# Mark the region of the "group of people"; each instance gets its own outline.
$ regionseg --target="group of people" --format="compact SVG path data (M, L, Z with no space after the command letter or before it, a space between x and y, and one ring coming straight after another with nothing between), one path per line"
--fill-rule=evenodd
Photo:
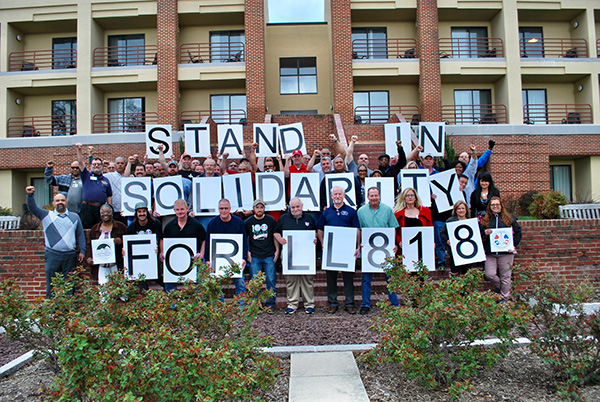
M325 225L357 228L356 258L361 254L360 229L368 227L378 228L396 228L395 254L401 255L401 227L434 226L436 263L441 268L449 268L454 273L464 273L467 267L454 265L448 247L448 237L445 228L446 221L466 219L472 216L479 218L483 236L487 236L492 228L509 227L513 229L515 247L520 240L520 229L517 222L505 210L491 176L486 171L477 175L477 170L487 162L494 146L493 140L482 157L478 158L474 145L454 162L445 161L445 168L456 170L465 200L456 203L451 211L439 213L433 194L431 208L423 207L416 189L401 187L400 168L426 169L432 175L443 169L435 165L434 157L427 154L419 158L421 147L417 146L406 155L397 141L398 153L394 157L384 154L379 157L377 169L369 169L369 156L361 153L355 161L353 152L358 139L354 135L345 149L332 133L333 151L327 146L313 152L310 157L297 150L283 157L256 158L257 144L252 144L247 158L229 161L226 153L214 159L210 157L201 162L184 153L179 160L166 161L160 146L158 162L140 161L138 156L120 157L107 163L92 155L94 148L88 147L89 171L83 156L81 142L75 145L78 160L71 164L71 174L53 176L53 162L48 162L45 174L48 183L58 186L58 192L54 199L54 211L44 211L34 204L33 187L27 187L27 204L30 211L42 220L46 236L46 256L47 297L51 297L50 279L58 273L68 275L77 262L86 261L92 268L92 276L101 284L106 282L109 273L124 269L121 251L123 234L157 234L157 259L163 260L162 238L197 238L197 257L209 261L211 234L243 234L243 267L247 267L251 278L261 271L265 272L267 288L274 291L282 246L286 243L282 230L310 230L315 232L315 242L322 244ZM305 212L300 198L289 199L287 211L265 211L265 202L256 199L252 210L232 212L230 201L221 199L217 216L195 217L188 204L192 177L206 177L260 171L284 171L286 178L295 173L319 173L321 181L321 212ZM184 197L175 202L174 215L160 216L151 205L141 202L135 205L135 216L128 218L121 215L121 179L130 175L151 177L182 176ZM313 277L309 275L286 275L287 315L296 312L301 296L306 314L314 313ZM488 256L485 266L485 275L496 287L503 298L510 296L510 268L514 253L492 254L487 248ZM327 174L354 172L357 210L344 203L345 195L342 187L333 187L329 193L325 190L324 179ZM90 239L114 238L117 255L115 264L94 265L91 253ZM394 209L382 203L378 187L365 188L366 176L393 177L397 195ZM355 315L353 273L342 272L346 312ZM330 313L335 313L339 307L337 299L337 271L327 271L327 293ZM362 303L359 310L362 315L370 312L372 274L362 274ZM244 278L234 280L236 295L245 292ZM265 303L272 312L275 308L275 297ZM176 289L176 283L164 283L165 291ZM389 294L390 303L398 305L397 296ZM83 228L91 230L86 245ZM57 264L57 256L69 259Z

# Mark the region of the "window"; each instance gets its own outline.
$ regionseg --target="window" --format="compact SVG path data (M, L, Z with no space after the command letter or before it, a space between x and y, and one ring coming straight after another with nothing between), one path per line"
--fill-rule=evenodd
M355 111L355 123L377 123L382 124L387 122L390 114L389 107L389 91L358 91L353 93L353 100Z
M572 184L571 169L571 165L550 165L550 187L554 190L563 193L569 201L572 201L572 192L571 188Z
M306 57L302 58L280 58L280 94L317 94L317 79L316 58L312 57Z
M325 21L325 5L324 0L305 0L301 1L295 0L268 0L268 23L316 23Z
M241 95L211 95L211 116L214 122L220 124L231 124L244 123L246 116L246 95L239 94Z
M52 69L57 69L76 68L76 60L77 38L53 38L52 42L53 56L53 62Z
M520 49L522 58L544 58L544 51L543 38L542 27L520 27L519 29Z
M492 113L491 90L485 89L483 90L455 90L454 92L455 124L475 124L480 123L483 119L488 120L495 119Z
M522 99L524 107L524 123L529 124L547 124L547 119L548 117L547 112L546 89L522 89Z
M31 178L30 181L31 185L35 187L36 190L33 196L35 201L37 205L41 207L45 206L49 204L53 201L53 190L51 186L47 182L46 184L45 178L41 177L42 178Z
M117 99L108 99L108 111L109 115L108 120L108 129L109 133L122 132L145 132L145 119L144 115L145 111L145 98L117 98Z
M488 50L487 36L488 36L486 27L451 27L452 45L452 58L470 58L485 57Z
M210 62L239 62L244 60L244 50L245 36L244 31L241 30L237 31L226 31L210 32Z
M109 52L108 53L108 66L116 66L143 65L145 62L145 39L144 34L136 34L134 35L116 35L108 37Z
M72 135L76 134L76 100L57 100L52 102L52 136Z
M352 28L353 59L387 59L387 28L383 27L381 28Z

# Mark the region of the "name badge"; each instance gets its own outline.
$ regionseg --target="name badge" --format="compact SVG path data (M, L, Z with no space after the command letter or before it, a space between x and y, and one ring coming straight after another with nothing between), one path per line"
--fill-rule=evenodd
M96 181L97 179L97 177L95 176L90 176L90 180L92 181Z

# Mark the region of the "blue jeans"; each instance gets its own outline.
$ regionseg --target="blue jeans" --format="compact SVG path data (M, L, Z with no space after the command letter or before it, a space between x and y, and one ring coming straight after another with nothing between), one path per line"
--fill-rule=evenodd
M262 270L264 270L266 279L266 285L267 289L276 292L276 273L275 264L273 260L273 256L264 258L260 258L252 256L250 267L250 279L252 279ZM266 306L270 307L275 305L276 299L276 295L266 301Z
M445 225L445 222L439 221L433 221L434 231L435 250L436 260L437 265L445 265L445 253L446 255L445 247L442 241L441 236L441 232Z
M362 300L361 307L370 307L371 303L371 286L373 274L369 273L363 273L362 276ZM390 293L388 289L388 296L390 303L394 306L398 306L399 304L397 295L394 293ZM389 276L385 275L386 283L389 283Z
M46 298L52 298L52 288L51 281L57 274L61 273L65 280L73 271L77 263L77 256L76 252L71 252L73 253L45 251L45 265L46 287ZM73 295L73 289L68 293Z

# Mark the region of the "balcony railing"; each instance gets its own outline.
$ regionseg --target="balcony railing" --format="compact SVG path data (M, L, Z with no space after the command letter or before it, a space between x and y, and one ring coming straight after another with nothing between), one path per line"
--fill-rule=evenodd
M487 37L480 37L478 38L440 38L439 45L440 58L500 58L504 57L503 42L501 38Z
M587 104L530 104L523 107L524 124L593 124L592 110L591 105Z
M522 58L588 58L588 52L587 41L582 38L567 39L561 38L524 38L520 40L520 52Z
M384 39L356 39L352 42L353 50L352 55L353 59L398 59L402 58L409 59L413 59L417 58L416 44L416 40L409 38L388 38Z
M65 69L76 68L77 62L77 53L76 49L55 49L53 50L40 50L32 51L12 52L9 56L9 71L31 71L57 69Z
M600 58L600 39L597 39L596 48L597 53L596 53L598 58Z
M355 124L384 124L390 121L391 116L397 113L399 113L406 117L410 116L411 122L417 124L421 119L419 107L415 105L401 105L397 106L358 106L354 108Z
M94 49L93 56L93 67L115 67L128 66L151 65L156 65L158 60L157 47L156 45L136 45L134 46L117 46L101 47Z
M145 128L146 124L158 124L158 114L155 112L136 112L132 113L113 113L97 114L93 116L93 133L118 133L141 132L145 132Z
M480 104L476 105L442 105L442 120L450 124L462 125L483 124L507 124L507 115L506 106L502 104Z
M182 131L185 124L199 123L204 117L210 117L216 124L246 124L246 111L242 109L232 109L230 110L200 110L184 111L180 113L181 129Z
M73 135L77 134L76 119L76 115L52 115L50 116L41 116L13 117L8 119L7 124L7 137L27 137L50 136L54 136Z
M223 62L241 62L245 61L245 47L243 42L227 42L225 43L189 43L181 45L180 50L180 64L187 64Z

